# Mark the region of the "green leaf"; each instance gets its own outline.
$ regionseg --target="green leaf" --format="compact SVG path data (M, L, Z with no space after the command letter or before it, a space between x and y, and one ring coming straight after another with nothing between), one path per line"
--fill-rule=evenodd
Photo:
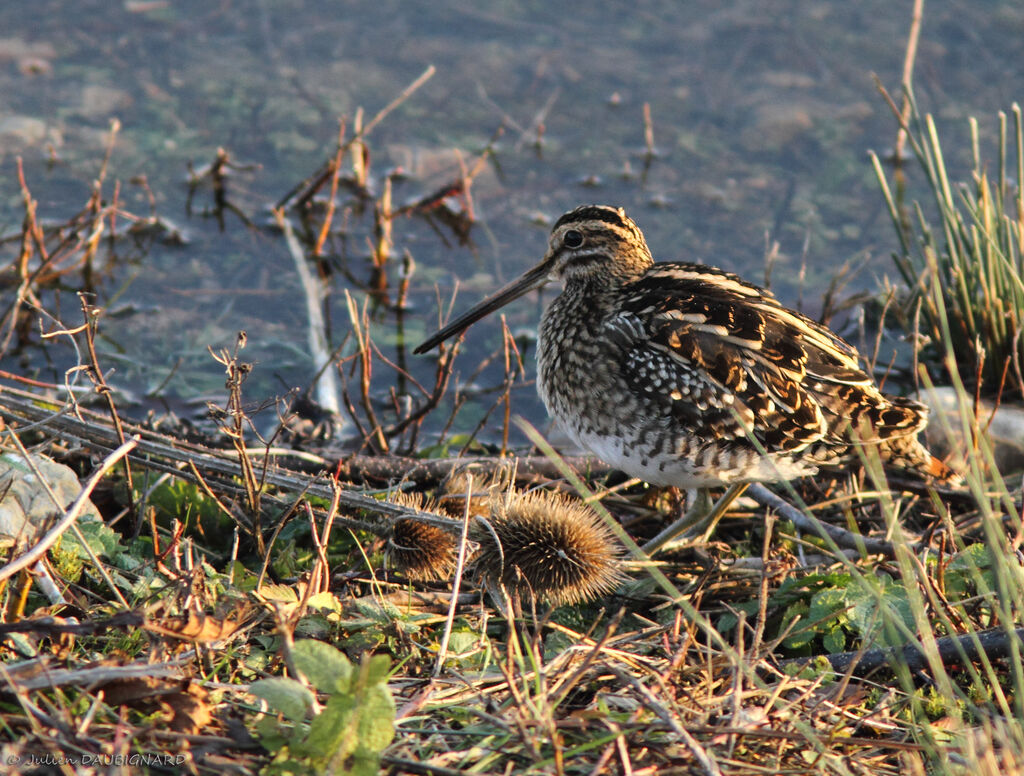
M390 625L393 617L397 615L397 611L392 607L390 612L383 606L372 600L366 599L364 600L358 599L353 602L355 610L375 624Z
M347 768L344 768L338 772L347 776L376 776L380 771L380 760L378 755L364 755L357 753L351 760Z
M319 715L311 722L308 735L302 747L312 756L324 760L335 760L346 757L355 751L358 745L358 740L354 722L356 711L355 699L351 696L332 695Z
M394 722L396 707L386 685L377 684L367 689L359 704L358 735L359 745L373 752L381 752L392 742L395 733Z
M311 595L307 602L309 608L327 610L331 612L340 613L342 610L342 606L336 595L327 591Z
M837 653L845 650L846 642L846 636L844 631L841 627L837 627L825 634L822 640L824 648L830 653Z
M100 521L80 521L78 525L83 538L88 546L96 555L113 559L125 549L120 543L121 535ZM62 539L62 546L74 549L81 558L89 557L74 532L67 532Z
M993 565L991 552L987 546L981 543L977 543L968 546L963 550L955 554L947 566L947 570L968 571L976 568L981 569L989 568Z
M333 646L317 640L301 640L296 642L293 648L293 658L297 667L320 692L328 693L347 692L350 686L353 672L353 666L346 656Z
M294 589L289 586L270 583L265 583L258 591L260 596L269 602L285 604L296 604L299 600L298 595Z
M997 586L996 577L993 568L996 564L993 554L986 545L979 543L968 546L953 557L946 570L946 594L952 601L976 593L983 593L995 590Z
M480 667L487 654L487 649L481 649L481 638L480 634L471 630L453 630L450 637L448 648L448 656L460 666L471 666ZM572 638L561 631L553 631L545 641L545 651L553 655L559 654L572 645Z
M390 658L385 655L374 655L364 660L364 666L361 666L361 676L364 686L368 687L379 684L386 683L390 670L391 663Z
M30 639L27 634L10 633L5 636L6 645L21 655L27 657L35 657L39 654L34 639Z
M853 605L849 612L851 626L860 634L866 642L881 646L899 646L904 644L906 640L896 624L902 622L912 633L915 627L915 623L907 591L901 583L887 582L882 578L879 591L875 592L861 588L848 590L848 597Z
M720 617L715 626L717 631L721 634L724 635L731 633L738 623L738 618L735 614L727 613Z
M310 767L308 762L291 758L287 754L287 749L285 749L284 754L280 755L280 759L276 759L271 763L261 772L261 776L309 776L313 771Z
M800 649L808 645L816 634L807 628L807 621L808 605L804 602L798 602L789 607L784 614L781 630L785 630L796 617L801 617L801 622L797 624L795 631L784 640L783 645L788 649Z
M816 628L824 632L832 630L839 621L838 617L832 620L824 619L841 612L844 612L848 604L847 591L843 589L829 588L817 592L812 596L808 615L810 622L817 623Z
M171 519L177 519L189 524L197 522L202 523L208 530L216 527L221 522L226 520L215 500L209 497L198 485L182 480L171 480L157 486L148 496L148 504L156 508L158 520L165 522Z
M241 561L236 560L224 569L224 575L231 574L234 581L234 586L243 592L252 592L257 588L258 576L247 568Z
M266 749L271 752L276 752L287 744L288 738L284 735L281 724L276 716L266 715L260 715L253 724L252 731Z
M314 701L312 693L298 681L289 678L277 677L260 680L250 684L249 689L250 693L266 701L273 711L282 713L285 717L294 722L300 722L305 718Z

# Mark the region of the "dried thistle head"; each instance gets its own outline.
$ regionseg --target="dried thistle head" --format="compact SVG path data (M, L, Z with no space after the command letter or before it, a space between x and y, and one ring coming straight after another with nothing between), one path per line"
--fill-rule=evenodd
M613 590L623 577L620 568L621 549L611 532L595 512L579 502L558 494L541 491L518 493L512 491L492 501L492 512L489 522L493 532L478 524L472 536L480 545L475 565L478 576L488 585L503 586L511 593L532 595L556 605L568 604L591 599Z
M447 579L455 569L458 551L456 537L442 528L408 518L402 518L394 522L387 544L386 555L391 563L413 581L429 581ZM424 502L422 495L398 492L389 499L395 503L415 509L440 514L435 505Z
M515 463L501 463L484 467L472 461L455 466L441 484L438 504L446 512L456 518L461 518L466 510L466 495L470 492L469 514L474 517L488 517L493 499L495 494L509 487L515 476Z

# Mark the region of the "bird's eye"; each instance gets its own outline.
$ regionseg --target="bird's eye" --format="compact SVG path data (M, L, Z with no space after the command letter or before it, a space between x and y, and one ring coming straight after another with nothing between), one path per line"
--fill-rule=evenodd
M563 243L566 248L578 248L583 245L584 239L582 233L576 230L568 230L563 237Z

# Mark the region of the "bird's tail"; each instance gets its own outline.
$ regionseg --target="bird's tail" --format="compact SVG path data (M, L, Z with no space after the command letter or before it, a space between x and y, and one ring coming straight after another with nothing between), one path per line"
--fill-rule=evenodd
M882 450L882 458L885 465L902 471L929 483L951 488L958 488L964 483L961 475L929 452L915 435L888 440Z

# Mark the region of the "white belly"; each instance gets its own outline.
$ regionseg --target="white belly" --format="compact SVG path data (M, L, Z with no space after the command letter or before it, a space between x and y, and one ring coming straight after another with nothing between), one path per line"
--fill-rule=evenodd
M646 457L634 448L628 449L621 438L574 432L566 428L568 434L582 447L590 451L606 463L652 485L684 488L709 487L747 481L776 482L813 474L818 470L815 465L786 458L770 459L755 453L735 456L733 461L718 461L714 467L702 466L685 457Z

